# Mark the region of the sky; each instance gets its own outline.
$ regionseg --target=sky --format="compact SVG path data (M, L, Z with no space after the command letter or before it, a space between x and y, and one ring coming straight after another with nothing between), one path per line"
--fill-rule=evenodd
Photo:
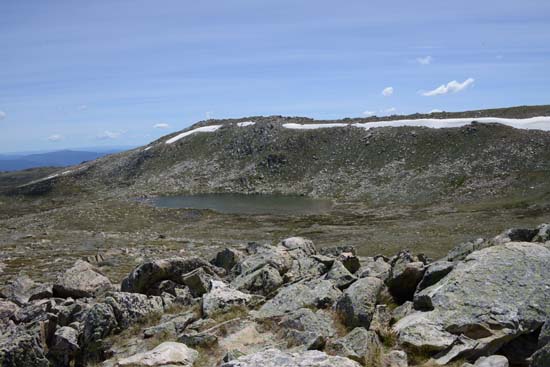
M0 153L9 152L103 146L138 146L204 119L268 115L306 116L321 119L428 112L435 110L452 111L550 103L550 2L546 0L379 1L273 0L194 0L96 0L92 1L32 0L1 0L0 5Z

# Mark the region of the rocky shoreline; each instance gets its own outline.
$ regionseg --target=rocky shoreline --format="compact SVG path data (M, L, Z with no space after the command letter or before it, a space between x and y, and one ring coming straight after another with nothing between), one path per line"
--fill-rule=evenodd
M91 264L80 260L58 276L54 284L40 284L23 275L10 281L0 292L0 365L5 366L220 366L224 367L281 366L372 366L395 367L440 365L490 367L523 366L550 367L550 225L544 224L534 229L511 229L491 239L482 239L457 245L445 258L436 261L403 250L391 258L383 256L359 257L352 246L317 249L312 241L299 237L287 238L274 246L250 242L244 250L226 248L209 261L196 257L175 257L147 262L136 267L118 287Z

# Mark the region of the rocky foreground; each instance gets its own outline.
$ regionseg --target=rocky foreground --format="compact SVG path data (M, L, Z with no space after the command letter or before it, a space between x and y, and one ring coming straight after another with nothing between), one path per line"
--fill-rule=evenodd
M148 262L137 266L117 287L90 263L78 261L52 284L40 284L23 275L7 284L0 293L0 365L5 366L209 366L235 367L269 366L367 366L402 367L414 365L433 366L439 365L493 367L519 366L550 367L550 224L531 229L512 229L490 240L481 239L458 245L444 258L436 261L404 251L391 258L380 256L364 258L356 256L353 247L339 247L317 250L311 241L297 237L285 239L275 246L250 243L245 250L225 249L209 262L197 257L177 257Z

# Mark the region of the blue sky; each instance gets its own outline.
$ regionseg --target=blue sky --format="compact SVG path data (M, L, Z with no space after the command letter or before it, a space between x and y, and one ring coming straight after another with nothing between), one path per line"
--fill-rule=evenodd
M0 152L59 149L92 146L140 145L210 116L216 118L258 115L285 115L332 119L378 114L426 112L436 109L451 111L530 104L550 104L550 2L546 0L381 1L267 0L185 1L101 0L87 1L1 0L0 8Z

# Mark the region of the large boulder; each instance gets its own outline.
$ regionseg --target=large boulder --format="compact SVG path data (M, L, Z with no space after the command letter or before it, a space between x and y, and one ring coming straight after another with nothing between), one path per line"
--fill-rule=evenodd
M77 330L71 327L65 326L57 329L50 343L50 348L49 352L50 358L56 362L56 365L65 366L69 366L72 359L80 349L78 342L79 335Z
M162 314L164 310L164 303L162 298L157 296L147 296L142 294L122 292L112 292L106 297L105 302L107 305L111 306L119 326L124 329L137 321L144 319L149 316Z
M306 351L294 353L281 351L276 349L269 349L264 351L244 356L229 362L223 363L220 367L259 367L257 366L267 367L332 367L336 366L341 367L360 367L360 364L347 358L336 356L331 356L319 351Z
M251 272L239 275L232 281L231 286L239 290L245 291L249 293L266 296L270 295L282 286L284 282L283 278L280 274L279 270L271 265L267 264Z
M211 281L211 291L202 296L202 313L204 317L210 317L217 314L226 313L237 308L242 308L246 307L251 303L260 301L263 297L247 294L231 288L226 284L220 281Z
M79 339L79 343L81 350L79 357L83 363L86 362L101 360L105 357L104 353L107 346L105 343L105 338L118 329L118 323L113 309L110 305L103 303L96 303L87 311L83 317L82 326L82 332Z
M550 241L550 224L542 224L536 228L537 232L534 237L533 236L532 242L539 242L543 243L547 241Z
M40 333L40 326L37 324L28 329L23 325L13 326L15 325L3 325L0 330L0 365L4 367L48 367L50 364L45 355L44 346L42 343Z
M311 309L303 308L285 315L281 319L277 324L278 329L280 330L281 338L287 342L287 348L296 348L310 350L317 349L321 349L325 346L326 340L332 337L337 333L333 325L333 319L325 310L320 310L314 313Z
M301 237L291 237L281 241L281 245L285 248L291 252L300 252L305 255L314 255L318 253L312 241Z
M348 287L358 279L345 267L343 263L337 260L335 261L330 269L325 276L324 279L331 281L336 287L340 289L344 289Z
M335 339L328 342L325 348L325 352L331 355L336 355L348 358L356 361L364 365L370 365L377 366L380 362L378 359L382 349L382 346L376 332L370 331L358 326L345 336L341 338Z
M392 262L392 269L389 277L387 281L388 288L391 294L398 304L401 304L412 299L417 286L423 278L425 267L424 263L415 258L407 251L401 251Z
M356 274L358 277L363 278L369 276L378 278L384 281L386 281L390 275L391 269L391 265L389 264L381 257L375 258L370 257L365 259Z
M550 250L540 244L509 242L505 244L486 248L471 254L462 262L458 263L450 273L436 284L419 292L414 298L423 298L423 303L432 311L424 312L414 312L394 324L400 343L424 350L441 351L434 359L441 364L463 356L474 357L493 353L520 336L538 331L550 315Z
M198 352L188 347L184 344L175 342L164 342L153 349L149 351L136 354L130 357L119 360L116 365L118 367L128 366L135 367L150 367L173 366L192 367L195 361L198 357Z
M315 279L316 280L298 282L287 286L280 289L276 296L266 302L259 310L256 314L257 317L264 318L284 315L286 313L297 310L301 308L326 308L332 306L335 301L341 296L341 291L334 286L333 283L327 280Z
M9 282L0 292L0 298L4 298L9 300L20 306L22 306L31 301L41 299L53 297L52 286L38 283L35 282L26 275L21 275Z
M383 283L379 278L367 277L358 280L347 289L338 300L335 306L335 310L340 316L344 324L349 327L354 327L361 326L368 329L370 325L375 309L378 297L383 287Z
M170 280L179 284L184 284L182 278L185 275L198 268L203 268L209 274L223 275L225 271L212 265L199 257L183 258L174 258L152 261L144 263L136 267L121 283L121 290L124 292L130 292L148 294L150 289L157 283L164 280Z
M217 253L215 258L210 262L216 266L225 269L228 274L234 266L243 258L244 254L240 251L233 249L229 248L225 248L225 249Z
M75 298L94 297L105 293L113 289L113 287L109 279L100 273L95 267L88 263L81 260L77 260L73 267L72 267L58 277L53 287L53 292L56 297L66 298L71 297Z

